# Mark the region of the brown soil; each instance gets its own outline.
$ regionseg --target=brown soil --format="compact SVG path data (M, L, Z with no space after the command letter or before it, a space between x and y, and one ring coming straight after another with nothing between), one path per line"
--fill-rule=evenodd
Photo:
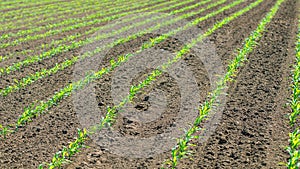
M283 107L289 96L290 71L293 63L297 27L297 7L296 0L287 0L281 6L279 11L268 26L259 46L254 50L245 64L240 70L234 82L230 83L226 103L221 120L216 130L206 142L194 141L197 146L193 150L193 160L187 159L180 161L178 168L275 168L281 168L277 163L286 161L288 155L284 149L288 142L288 134L290 130L286 116L289 110ZM65 99L45 113L37 117L13 135L9 135L7 139L0 142L0 168L36 168L41 162L49 162L54 154L77 137L77 128L82 128L75 109L73 100L69 97ZM151 92L157 89L166 93L167 107L160 118L151 122L142 124L124 116L118 116L114 130L119 132L123 137L146 138L160 134L176 123L176 117L180 109L179 105L181 93L178 85L170 74L165 73L134 99L134 110L142 113L152 106L148 100ZM45 100L72 81L74 66L51 76L41 79L37 82L19 91L0 98L0 124L9 124L14 122L23 111L25 107L37 100ZM164 161L170 157L171 150L145 158L132 158L110 152L109 147L99 146L91 139L85 144L91 148L84 149L71 159L73 163L63 166L63 168L104 168L159 168ZM235 55L235 49L242 47L243 40L250 34L275 2L270 0L266 0L263 3L215 32L207 39L215 45L217 54L225 66ZM182 59L193 73L200 91L198 101L203 102L211 87L203 63L196 58L195 50ZM24 76L44 68L49 68L65 59L80 54L79 49L32 65L10 75L1 77L0 88L12 83L14 78L19 79ZM113 106L113 99L110 92L114 71L95 82L95 95L100 112L105 112L107 106ZM127 43L115 47L108 52L99 67L107 66L110 59L115 58L119 55L138 50L139 46L149 39L158 36L157 34L147 34L147 35ZM255 0L251 0L237 6L198 25L201 30L205 30L210 27L217 21L239 10ZM170 38L161 44L154 47L158 50L165 50L173 53L180 49L184 43L175 38ZM60 38L57 36L1 51L0 54L28 48L32 48L41 43L49 43L52 38ZM130 83L135 85L153 69L148 69L135 76ZM219 8L217 7L197 16L197 18ZM1 63L7 65L17 60L14 59ZM90 28L85 28L74 32L84 32ZM95 117L91 120L96 121L100 119Z

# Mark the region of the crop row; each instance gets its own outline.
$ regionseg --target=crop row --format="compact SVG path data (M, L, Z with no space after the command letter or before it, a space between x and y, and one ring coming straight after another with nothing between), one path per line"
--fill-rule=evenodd
M79 2L75 4L71 4L66 7L62 5L52 5L54 6L56 10L52 10L48 12L43 11L43 13L39 13L33 12L29 13L31 17L30 17L26 14L21 14L17 17L12 20L7 20L0 26L0 30L4 31L4 30L8 31L12 29L20 28L20 24L19 26L17 25L22 23L21 27L27 27L25 28L29 29L33 28L34 25L42 24L43 23L47 23L51 21L56 21L56 20L68 17L72 17L72 15L74 15L83 14L86 10L91 8L91 6L100 6L104 7L112 5L120 1L118 1L114 3L108 2L99 2L94 1L92 2L86 2L78 4ZM46 18L43 20L38 20L42 18ZM37 21L35 22L30 22L32 21ZM95 11L94 9L91 11Z
M22 37L15 40L4 43L0 45L0 48L4 48L10 46L14 46L20 44L20 43L29 41L36 40L50 36L51 36L64 32L71 31L75 29L80 29L78 28L89 26L103 22L108 21L101 17L108 17L113 14L118 15L120 15L119 12L123 12L129 10L139 7L155 4L157 2L148 2L145 0L138 3L131 2L124 5L116 6L112 8L108 8L108 10L101 10L101 12L97 12L90 15L79 18L69 18L58 23L53 23L49 24L46 26L41 26L33 28L34 29L24 30L18 31L17 33L13 33L3 34L0 39L7 39L11 37L17 37L25 35L27 36L23 37ZM41 31L44 30L49 30L41 34L37 34L29 35L30 34ZM59 29L54 29L52 28L62 27ZM99 9L104 8L101 6L97 8Z
M97 49L91 52L86 52L80 56L76 56L69 60L63 62L50 69L44 69L32 75L27 76L23 78L20 81L16 80L14 84L5 88L0 90L0 95L4 96L10 93L26 86L34 82L39 79L43 78L43 77L51 75L68 67L74 64L79 60L83 60L87 57L90 57L98 53L104 49L111 47L117 44L124 43L128 41L143 35L147 33L158 29L162 26L167 25L174 23L180 19L183 19L192 16L196 14L225 2L225 0L220 1L220 2L210 5L204 9L202 9L196 13L187 14L183 15L178 19L172 20L166 23L157 25L158 26L151 27L141 32L132 35L126 38L121 38L112 43L107 45L102 48ZM94 38L91 43L100 38L106 37L110 37L124 31L152 21L160 19L167 16L161 16L157 17L153 17L150 19L140 22L136 22L136 23L112 33L103 35L99 35ZM181 2L173 6L166 7L147 13L123 20L124 21L130 20L142 17L144 17L157 12L160 12L171 9L184 4L188 3L189 1ZM170 14L176 14L199 6L207 3L212 0L207 0L200 3L193 5L189 6L170 12Z
M4 67L5 68L0 68L0 75L7 74L18 70L23 67L27 66L38 61L42 60L46 58L51 58L61 53L84 46L102 39L107 38L118 33L120 33L126 30L128 30L128 27L124 27L117 31L118 32L113 32L109 34L101 34L96 36L92 38L86 38L88 39L77 41L79 42L74 41L69 45L59 45L59 46L48 51L44 52L39 55L33 56L31 56L22 61L15 63L10 66ZM111 24L106 26L93 28L87 32L85 32L89 34L91 33L108 28L111 28ZM151 8L151 7L143 9L141 9L133 12L141 12ZM141 24L142 23L137 23L133 26L140 26ZM109 19L113 19L116 17L111 17L113 18L107 18ZM202 4L208 1L204 1ZM79 35L75 36L78 37L78 36Z
M299 162L300 156L300 149L299 151L300 143L300 131L299 126L294 124L298 121L298 117L300 113L300 83L299 85L300 79L300 18L298 21L298 32L296 46L296 63L294 67L293 75L292 92L292 98L290 102L290 106L292 111L289 117L289 120L291 127L294 127L294 131L290 133L289 134L289 146L285 147L288 152L290 156L286 165L288 169L298 169L300 166L300 160Z
M211 29L210 29L204 34L195 39L189 44L182 48L176 55L173 59L159 67L150 74L146 79L136 86L131 86L129 95L127 97L123 98L121 102L117 105L112 107L113 108L108 107L107 110L106 116L100 120L99 124L91 127L89 130L84 129L86 132L87 130L85 139L87 139L88 134L90 135L108 125L111 126L114 122L115 118L117 115L116 113L126 104L131 101L138 92L143 88L148 85L152 82L166 69L174 63L181 59L181 57L188 53L191 48L197 43L201 41L206 37L213 33L216 30L222 27L222 25L217 24ZM144 43L140 49L140 50L133 54L128 54L124 56L127 56L132 56L139 52L152 47L159 43L160 43L173 34L176 33L176 30L163 35L156 38L152 39L148 42ZM70 148L64 147L63 150L55 154L55 159L51 163L47 163L41 164L41 167L46 164L50 166L54 166L56 167L55 163L61 164L62 161L71 157L63 154L69 154ZM257 5L263 1L261 0L254 3L242 10L234 14L230 17L226 18L219 23L225 24L229 23L232 19L227 18L235 18L241 15ZM117 61L111 60L111 68L114 69L123 62ZM92 76L91 80L86 80L86 83L90 83L96 77ZM77 148L77 150L83 146L85 142L81 142ZM77 138L75 141L70 143L71 144L79 142ZM106 72L106 68L104 68L99 72ZM196 20L190 23L198 24ZM126 57L125 61L130 58ZM124 57L123 55L118 57ZM81 141L83 139L79 137ZM189 24L185 25L188 26Z

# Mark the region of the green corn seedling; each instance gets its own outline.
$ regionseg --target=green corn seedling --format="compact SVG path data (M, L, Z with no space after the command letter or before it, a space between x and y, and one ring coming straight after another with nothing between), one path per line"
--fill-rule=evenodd
M299 84L300 78L300 20L298 20L298 32L296 46L296 63L294 67L293 74L292 95L292 99L290 103L290 106L292 111L289 117L289 122L291 127L295 127L294 131L291 133L289 133L289 146L285 147L288 152L290 156L286 165L288 169L296 169L300 168L300 161L299 163L300 155L299 147L300 145L300 133L299 126L295 126L295 124L297 120L300 113L300 88Z

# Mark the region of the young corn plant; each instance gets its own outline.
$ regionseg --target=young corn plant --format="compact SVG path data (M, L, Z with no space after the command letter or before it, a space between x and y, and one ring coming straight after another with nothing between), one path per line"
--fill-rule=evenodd
M172 157L163 164L168 166L170 168L175 169L177 166L180 159L186 158L192 153L188 148L194 145L189 143L193 139L198 138L198 136L194 136L195 133L202 129L198 126L209 117L209 112L211 111L212 107L216 105L215 101L222 91L227 85L227 83L231 81L237 73L239 68L247 59L247 55L252 52L255 47L257 43L261 38L263 33L265 30L266 26L272 19L278 10L281 4L285 0L278 0L268 13L262 20L259 24L255 31L252 32L250 36L246 39L243 47L235 58L228 66L227 72L223 78L218 82L217 87L207 98L205 102L200 106L199 111L199 116L195 120L193 124L185 133L181 138L177 139L177 145L173 148L171 153ZM226 18L222 21L216 24L203 35L211 34L213 32L218 29L231 20L239 16L245 12L248 11L255 6L258 5L257 1L240 11Z
M300 156L300 152L299 148L300 144L300 131L299 126L295 126L295 124L297 120L300 113L300 88L299 84L300 78L300 20L298 20L298 32L296 46L296 63L294 67L293 75L292 94L292 99L290 103L290 106L292 111L289 117L289 120L290 126L295 128L293 132L289 134L289 146L285 147L288 152L290 156L286 165L288 169L299 169L300 167L300 160L299 162Z
M291 127L292 125L293 127L295 123L298 115L300 114L300 98L299 100L300 92L300 88L299 84L300 78L300 32L298 35L298 40L296 46L296 64L294 67L293 77L292 92L292 99L290 103L290 106L292 110L292 112L289 117Z
M300 153L299 149L300 141L300 132L299 128L297 128L291 133L289 133L289 146L286 147L286 149L288 152L290 156L286 165L288 169L298 169L300 166L299 157L300 159Z
M80 130L82 129L76 129L78 130L77 133L78 134L77 139L73 142L70 143L68 147L63 147L62 150L56 153L55 154L52 159L50 163L46 163L40 164L38 168L41 169L43 169L46 165L48 168L49 169L59 168L64 164L72 161L67 159L69 159L75 154L81 151L79 150L83 148L89 148L83 144L85 143L85 142L88 138L88 133L86 129Z
M3 127L0 123L0 135L5 139L6 139L6 135L9 133L12 133L13 131L14 130L10 130L10 126Z

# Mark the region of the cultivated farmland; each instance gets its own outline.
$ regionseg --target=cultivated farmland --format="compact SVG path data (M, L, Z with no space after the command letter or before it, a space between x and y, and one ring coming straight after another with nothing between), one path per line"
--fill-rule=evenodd
M300 101L300 2L296 0L131 0L41 0L0 0L0 168L51 168L85 169L90 168L104 169L151 168L222 168L281 168L298 169L300 165L300 131L299 127Z

